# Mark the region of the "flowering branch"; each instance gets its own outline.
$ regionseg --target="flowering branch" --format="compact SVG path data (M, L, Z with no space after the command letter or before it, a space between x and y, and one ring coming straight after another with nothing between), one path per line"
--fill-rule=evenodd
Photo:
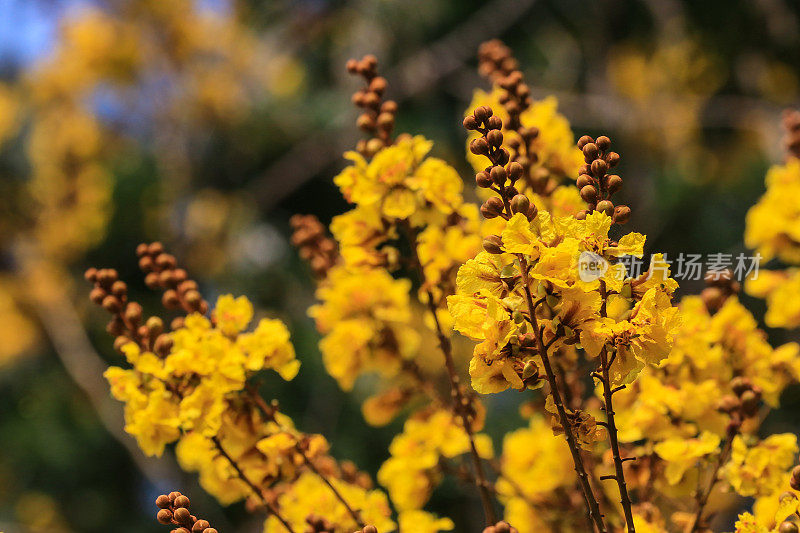
M508 166L509 170L503 167L509 160L509 154L502 146L503 136L501 132L502 122L488 107L483 106L476 109L473 116L467 116L464 122L465 129L478 131L482 136L473 142L471 149L477 155L485 155L491 161L491 171L479 173L476 179L484 181L484 184L499 194L499 198L491 197L481 208L481 212L489 217L500 216L509 220L513 213L522 213L530 220L536 217L537 209L526 196L519 194L513 186L504 186L509 173L513 173L517 178L524 172L520 164L514 161ZM530 290L529 265L523 253L514 254L518 262L529 316L527 318L532 326L536 349L541 357L555 406L568 444L590 518L600 532L605 533L607 529L602 517L597 499L590 484L582 456L563 402L557 379L552 367L545 342L536 315L536 305Z
M460 417L470 445L470 454L475 472L475 484L479 492L486 520L487 526L497 521L481 459L476 446L469 414L471 400L463 394L453 358L451 343L444 333L437 314L437 308L433 294L430 290L426 289L427 306L433 318L440 349L443 354L452 396L454 412ZM405 227L411 248L413 262L423 286L426 286L425 274L417 252L418 245L416 235L410 224L406 220Z

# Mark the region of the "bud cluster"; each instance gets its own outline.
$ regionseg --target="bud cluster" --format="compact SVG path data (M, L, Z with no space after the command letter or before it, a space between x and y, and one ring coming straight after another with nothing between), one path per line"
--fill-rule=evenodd
M608 174L608 171L618 164L620 157L618 153L609 150L611 142L607 136L600 136L596 140L588 136L584 136L579 139L577 146L583 152L585 164L580 168L577 183L581 197L588 204L588 209L580 211L577 215L577 219L583 219L590 211L600 211L612 217L615 223L624 224L629 220L631 212L630 207L623 205L615 206L611 200L612 195L621 189L623 182L622 178L615 174Z
M478 53L480 73L488 78L502 90L499 100L509 116L504 128L517 132L518 136L505 140L511 151L510 160L518 162L523 168L526 179L537 194L547 195L551 192L554 182L549 181L546 169L540 167L535 174L532 168L538 159L534 144L539 135L539 130L535 127L523 127L520 115L531 106L532 102L530 87L525 83L523 74L518 68L518 63L509 48L497 39L485 42L481 45Z
M783 111L782 120L782 124L785 131L783 143L788 155L792 156L796 158L800 158L800 111L793 109L787 109Z
M314 513L312 513L305 518L306 526L303 533L335 533L335 525L325 518Z
M370 157L384 147L392 144L392 134L395 124L395 118L398 107L396 102L391 100L384 101L383 97L388 85L386 79L377 74L377 58L372 54L364 56L361 60L351 59L346 64L347 71L352 74L361 76L365 82L365 87L355 92L352 97L352 102L363 111L357 120L357 126L372 137L360 140L356 147L357 151L366 157Z
M505 521L500 521L495 524L484 528L483 533L518 533L518 530Z
M707 309L711 312L719 310L728 298L739 293L741 289L741 284L734 279L734 272L730 269L726 269L721 272L710 272L705 275L705 282L707 286L700 295Z
M377 528L373 525L367 525L364 527L354 532L355 533L378 533L378 532Z
M515 188L514 183L522 177L524 170L518 162L513 161L509 162L510 154L503 146L502 120L487 106L480 106L470 115L465 118L463 124L466 129L479 132L481 136L470 142L470 150L473 154L486 156L491 164L476 174L476 182L479 187L490 189L498 193L500 197L492 196L479 208L485 218L490 219L500 216L507 219L516 213L522 213L531 221L537 216L537 207L530 202L529 198Z
M164 332L163 323L159 317L151 317L144 322L143 317L143 308L139 303L129 300L127 284L119 279L118 271L111 269L103 269L89 268L85 273L85 279L95 284L90 293L90 300L94 303L101 306L113 316L107 325L107 332L115 337L114 346L118 352L126 343L135 342L143 349L166 355L171 347L171 340Z
M156 504L159 509L156 517L159 523L166 525L173 525L177 526L170 533L218 533L217 529L211 527L207 520L199 519L190 513L189 508L190 503L189 498L177 491L172 492L167 495L160 495L156 500Z
M748 378L737 376L731 380L731 386L733 394L726 396L722 398L718 407L719 411L729 414L732 417L728 427L728 434L732 435L736 433L745 419L755 417L758 413L762 397L762 392L761 388L751 382Z
M298 215L291 216L290 222L293 232L291 239L292 244L297 248L301 258L308 262L315 276L321 279L326 277L327 273L336 263L338 259L338 251L336 241L329 237L323 224L313 215Z
M146 273L145 284L153 290L163 289L162 303L167 310L183 310L186 314L193 313L207 314L209 308L208 304L202 297L198 290L198 285L196 281L189 279L186 270L177 267L177 262L174 256L165 252L163 246L159 241L148 244L142 243L137 247L136 252L139 259L139 265L141 270ZM173 324L173 329L180 324Z

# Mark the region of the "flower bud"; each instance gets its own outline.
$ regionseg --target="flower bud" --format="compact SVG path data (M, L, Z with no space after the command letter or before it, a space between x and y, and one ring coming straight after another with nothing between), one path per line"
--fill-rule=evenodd
M499 254L503 253L501 236L496 235L488 235L483 241L483 247L488 253L493 254Z
M498 165L506 165L509 161L510 158L509 153L505 148L500 148L497 153L496 158Z
M172 519L172 512L168 509L160 509L158 512L156 517L158 522L162 524L170 524Z
M615 193L622 187L623 181L620 176L616 175L611 175L607 177L605 186L611 194Z
M594 143L590 142L583 146L582 151L585 157L587 163L592 161L596 159L599 153L598 146Z
M585 187L589 185L593 185L595 183L593 178L588 174L581 174L578 178L576 183L579 189L583 189Z
M469 115L464 118L463 123L464 128L468 130L475 130L478 126L477 120L476 119L474 115Z
M480 208L481 212L485 218L490 219L499 216L503 209L503 204L501 200L497 197L493 196L486 201Z
M474 111L474 115L477 121L481 123L491 117L493 113L491 109L487 106L478 106Z
M501 166L495 166L491 168L490 174L492 181L498 185L502 185L505 183L507 176L505 169Z
M476 183L479 187L484 188L489 188L492 184L492 180L488 172L482 171L476 174Z
M605 157L605 159L607 163L609 168L611 168L617 165L621 156L618 153L614 152L609 152Z
M598 194L596 188L592 185L586 185L580 189L580 195L583 200L587 203L592 204L596 202Z
M789 521L784 521L779 525L778 533L796 533L800 532L800 528L798 528L798 525L793 522Z
M528 360L525 364L522 371L522 380L526 380L538 375L538 367L532 360Z
M611 142L608 136L599 136L595 142L598 148L602 151L606 151L610 146Z
M620 225L625 224L629 221L631 214L631 210L628 206L622 205L614 207L614 211L612 216L615 223L620 224Z
M501 130L503 125L502 120L497 116L495 115L486 120L486 124L488 128L492 129Z
M506 169L508 175L511 180L515 181L521 177L524 171L523 167L518 161L514 161L509 163Z
M472 141L470 144L470 149L474 155L487 155L489 152L489 147L488 143L485 138L481 137Z
M517 194L511 199L510 206L513 213L522 213L527 215L527 213L530 207L530 201L526 195L522 194Z
M585 210L580 210L577 214L576 212L575 218L578 220L585 220L587 215L587 211Z
M577 145L578 149L582 149L588 144L593 142L593 140L590 136L586 135L584 135L578 140Z
M609 216L613 215L614 207L613 203L607 200L603 200L599 202L596 207L596 210L604 213Z
M602 177L608 169L608 165L604 160L600 159L595 159L591 164L591 173L596 177Z
M492 146L497 147L501 147L503 140L503 135L500 130L496 129L491 129L486 135L487 140Z
M538 213L538 209L536 205L535 204L531 204L526 214L526 216L529 220L533 220L537 217Z

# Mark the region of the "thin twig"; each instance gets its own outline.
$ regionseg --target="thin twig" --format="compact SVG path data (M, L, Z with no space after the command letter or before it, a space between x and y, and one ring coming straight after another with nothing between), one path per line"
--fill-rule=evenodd
M427 306L433 318L440 349L443 354L452 396L454 413L461 418L461 420L470 445L470 453L475 473L475 484L479 492L485 516L487 526L496 523L497 517L487 485L488 485L480 456L478 453L470 420L465 408L469 401L464 395L460 385L460 379L457 373L452 353L452 346L444 332L437 315L438 310L432 292L426 288ZM412 257L422 285L425 286L426 282L424 271L418 255L416 234L407 220L404 226L411 248Z
M534 335L556 407L573 460L583 493L589 515L597 529L602 533L606 533L607 529L602 517L597 499L589 482L578 445L569 422L559 389L556 377L553 371L539 328L529 284L527 259L521 254L517 254L522 277L523 286L529 311L533 325Z
M615 474L613 478L617 483L620 495L620 502L623 508L628 532L635 533L635 528L632 510L632 505L624 475L623 465L624 461L621 457L612 399L614 393L621 389L612 387L610 376L611 362L608 358L608 352L605 345L600 352L601 380L603 388L604 408L606 415L606 427L615 467ZM607 295L605 281L600 280L600 289L602 298L601 315L606 317L606 303Z
M222 445L217 436L212 436L211 440L221 455L232 465L238 476L251 490L267 508L272 515L284 526L289 533L296 533L291 526L281 514L273 502L266 498L262 490L246 475L238 464L227 452Z
M711 493L718 480L718 475L719 471L726 461L731 451L733 439L738 432L738 426L735 426L735 431L730 431L726 442L715 465L710 479L708 485L705 490L698 494L697 501L697 509L689 533L695 533L702 522L703 513Z

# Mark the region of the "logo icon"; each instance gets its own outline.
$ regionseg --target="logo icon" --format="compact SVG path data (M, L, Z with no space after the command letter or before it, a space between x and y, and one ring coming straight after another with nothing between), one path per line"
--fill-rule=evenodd
M584 282L590 282L600 279L608 271L609 265L608 261L596 253L585 251L580 254L578 261L578 268L579 278Z

